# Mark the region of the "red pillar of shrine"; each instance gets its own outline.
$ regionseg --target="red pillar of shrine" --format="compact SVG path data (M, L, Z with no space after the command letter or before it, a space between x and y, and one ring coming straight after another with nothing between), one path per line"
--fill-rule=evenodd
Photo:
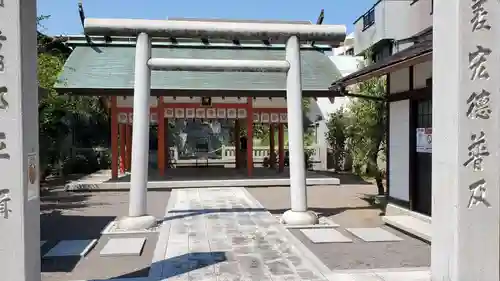
M278 137L279 163L279 172L283 172L284 170L285 151L284 150L284 125L283 123L279 123L278 126Z
M165 165L165 170L168 169L169 165L170 153L170 148L168 144L168 138L169 120L168 118L164 118L164 135L165 153L165 161L164 159Z
M247 101L247 168L248 176L251 177L253 173L253 98L248 96Z
M126 167L127 166L126 161L126 150L125 145L126 147L125 134L125 128L126 124L119 124L119 136L120 144L119 142L120 152L119 158L120 168L120 173L125 173Z
M128 124L123 124L123 131L124 149L124 156L123 154L124 168L125 172L129 171L128 151L129 150L128 145Z
M126 155L127 171L131 172L131 157L132 139L132 127L130 124L126 124L126 139L125 137L126 143Z
M269 134L270 148L270 166L271 168L275 168L276 155L275 154L275 130L274 125L273 123L269 123L269 130L270 136Z
M118 128L118 118L117 97L113 95L110 100L111 133L111 179L117 179L118 177L118 135L119 135Z
M165 149L166 145L165 138L165 111L164 106L163 97L158 97L157 114L158 118L158 151L157 156L158 168L160 176L164 176L165 174L165 162L166 164L165 157L166 156Z
M235 119L234 124L234 135L235 153L235 166L237 169L240 168L240 162L241 164L240 157L240 124L238 119Z

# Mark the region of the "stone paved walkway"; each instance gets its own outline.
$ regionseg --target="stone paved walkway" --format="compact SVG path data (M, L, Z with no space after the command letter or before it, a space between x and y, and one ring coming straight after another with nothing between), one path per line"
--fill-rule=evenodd
M162 227L149 277L170 278L167 280L216 280L220 281L239 280L312 280L327 280L328 269L292 235L243 188L207 188L202 189L190 189L174 190L171 195L165 221Z

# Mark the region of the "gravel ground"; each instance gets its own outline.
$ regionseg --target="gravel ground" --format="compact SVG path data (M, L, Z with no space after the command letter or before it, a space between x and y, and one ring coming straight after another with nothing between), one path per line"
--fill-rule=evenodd
M314 244L298 230L290 231L299 239L332 270L411 267L430 266L430 245L384 225L381 219L382 211L377 207L369 204L365 197L376 194L376 188L373 184L350 177L341 179L341 187L323 186L308 187L308 202L310 209L321 215L329 218L341 226L337 229L345 235L354 239L352 243L330 243ZM280 214L290 208L289 187L272 187L272 193L269 188L246 188L266 209L273 213ZM365 242L356 238L344 229L351 227L378 227L380 226L404 239L397 242Z
M99 252L109 239L110 235L101 236L100 232L104 229L106 225L117 217L125 216L128 211L128 192L110 192L72 193L56 191L42 197L41 211L41 240L49 241L41 248L42 256L59 241L64 240L91 239L99 239L97 244L85 258L42 258L42 281L56 281L100 279L123 277L138 277L147 276L158 234L156 233L111 235L115 237L143 237L147 239L141 256L107 257L100 257ZM163 218L170 191L149 191L148 196L148 211L159 218Z

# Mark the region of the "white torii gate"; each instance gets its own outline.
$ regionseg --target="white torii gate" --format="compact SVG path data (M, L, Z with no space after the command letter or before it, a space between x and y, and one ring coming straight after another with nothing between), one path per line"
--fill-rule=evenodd
M149 136L149 105L151 70L172 71L234 71L257 72L286 72L286 92L288 113L288 124L290 163L291 209L283 214L283 222L289 224L316 224L318 219L315 214L307 210L306 172L303 143L301 66L300 61L300 41L308 41L327 42L333 45L337 45L344 41L347 27L338 25L316 25L269 23L214 22L124 19L95 19L89 18L83 23L86 35L137 36L135 64L135 78L133 108L134 114L132 144L131 181L129 216L120 220L120 227L128 229L140 229L154 225L156 218L147 214L147 191ZM176 59L151 57L151 36L164 37L226 39L237 39L286 40L286 61L249 60Z

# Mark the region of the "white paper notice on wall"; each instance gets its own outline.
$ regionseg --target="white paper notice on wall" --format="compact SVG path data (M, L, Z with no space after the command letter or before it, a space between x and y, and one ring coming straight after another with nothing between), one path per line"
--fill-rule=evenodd
M417 128L416 131L416 151L420 153L432 153L432 128Z

